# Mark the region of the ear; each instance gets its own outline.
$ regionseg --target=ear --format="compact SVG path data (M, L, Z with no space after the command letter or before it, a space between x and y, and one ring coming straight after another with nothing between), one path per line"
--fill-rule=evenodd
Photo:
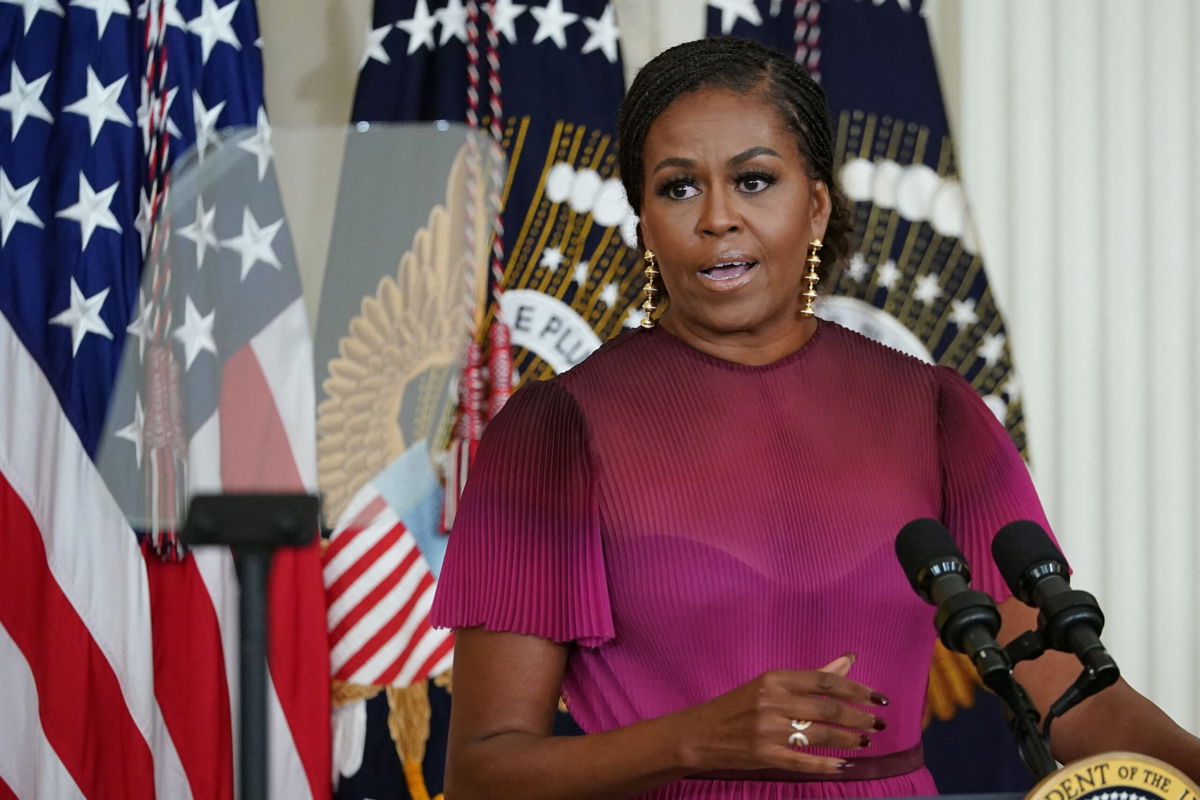
M637 239L639 246L642 250L646 250L655 251L656 249L652 242L652 238L644 224L639 220L637 227Z
M811 179L810 184L810 214L811 238L818 239L824 239L832 208L832 201L829 189L825 182L818 179Z

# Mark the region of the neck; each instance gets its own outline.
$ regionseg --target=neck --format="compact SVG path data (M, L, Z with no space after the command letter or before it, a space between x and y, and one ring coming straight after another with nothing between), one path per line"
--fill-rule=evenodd
M760 366L772 363L790 355L805 345L815 333L818 324L815 318L803 317L793 321L788 325L765 331L749 330L728 332L711 330L672 315L668 310L658 322L666 331L695 349L722 360L749 366Z

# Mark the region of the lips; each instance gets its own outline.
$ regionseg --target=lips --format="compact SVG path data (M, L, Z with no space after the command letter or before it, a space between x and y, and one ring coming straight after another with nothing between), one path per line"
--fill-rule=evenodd
M716 282L733 281L744 276L757 265L757 261L746 259L726 259L718 262L711 267L701 270L699 274L709 280Z

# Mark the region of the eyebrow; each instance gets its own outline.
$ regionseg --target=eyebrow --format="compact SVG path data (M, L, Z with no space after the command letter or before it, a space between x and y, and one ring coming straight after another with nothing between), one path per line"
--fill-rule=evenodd
M763 155L781 157L778 152L768 146L754 146L726 160L729 167L736 167L758 156ZM656 172L669 167L675 167L690 169L696 167L696 162L691 159L680 157L668 157L657 163L652 172Z
M756 146L730 158L727 162L729 166L734 167L738 166L760 155L767 155L781 158L780 154L772 148L765 146Z

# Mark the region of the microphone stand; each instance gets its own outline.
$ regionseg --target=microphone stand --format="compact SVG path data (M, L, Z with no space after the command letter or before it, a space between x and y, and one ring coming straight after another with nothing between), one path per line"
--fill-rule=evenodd
M1038 781L1057 770L1057 763L1051 754L1048 741L1039 730L1040 715L1024 687L1016 680L1011 665L1020 659L1011 659L1007 651L1003 651L1006 668L1001 670L980 671L980 676L986 686L996 694L1005 709L1021 760Z
M267 690L267 582L270 564L275 549L282 546L301 546L311 542L319 524L319 502L317 497L303 494L228 494L194 497L189 506L182 538L190 545L228 545L232 550L239 582L240 734L239 797L243 800L266 800L268 787Z
M1045 650L1037 633L1030 632L1019 637L1006 648L1000 648L993 642L976 650L973 664L981 680L1001 701L1016 743L1019 755L1028 770L1039 780L1055 771L1057 764L1050 751L1047 737L1039 729L1040 715L1024 687L1015 678L1012 665L1026 658L1035 658ZM1030 645L1037 648L1036 653L1030 649Z

